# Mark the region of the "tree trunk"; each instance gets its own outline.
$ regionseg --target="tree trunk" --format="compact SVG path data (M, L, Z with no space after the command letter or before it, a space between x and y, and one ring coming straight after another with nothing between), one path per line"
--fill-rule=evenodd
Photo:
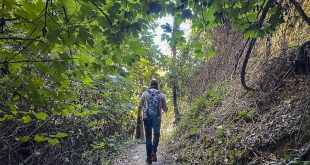
M177 88L176 67L176 63L177 57L176 59L177 53L177 43L176 40L172 47L173 63L173 83L172 81L173 89L173 105L174 107L175 119L174 123L177 124L180 119L180 115L177 102ZM178 26L175 20L174 21L172 34L172 38L175 38L175 32L177 31L178 27Z

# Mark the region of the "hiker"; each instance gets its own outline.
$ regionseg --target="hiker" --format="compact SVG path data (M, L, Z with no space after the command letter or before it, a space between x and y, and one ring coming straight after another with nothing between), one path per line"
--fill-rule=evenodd
M150 83L150 88L142 94L138 107L138 120L141 120L141 112L143 107L143 118L145 131L147 156L146 163L150 164L157 161L157 157L156 155L157 149L159 142L160 133L161 117L161 110L162 108L163 112L167 112L168 108L166 102L164 94L159 91L158 88L158 81L153 79ZM152 141L152 128L154 131L153 143Z

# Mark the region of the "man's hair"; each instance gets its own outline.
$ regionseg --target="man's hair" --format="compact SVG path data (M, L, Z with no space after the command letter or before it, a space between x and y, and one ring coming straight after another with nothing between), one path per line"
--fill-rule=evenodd
M151 80L150 85L150 89L157 89L158 91L158 81L156 79L152 79L154 80Z

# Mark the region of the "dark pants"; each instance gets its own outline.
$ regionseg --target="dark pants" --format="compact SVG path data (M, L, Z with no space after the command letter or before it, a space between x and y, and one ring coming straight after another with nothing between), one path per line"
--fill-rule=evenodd
M147 156L147 160L151 160L151 155L152 151L156 153L157 152L157 148L159 143L160 131L161 120L159 119L144 119L144 126L145 130L146 144ZM152 140L152 127L154 131L153 143Z

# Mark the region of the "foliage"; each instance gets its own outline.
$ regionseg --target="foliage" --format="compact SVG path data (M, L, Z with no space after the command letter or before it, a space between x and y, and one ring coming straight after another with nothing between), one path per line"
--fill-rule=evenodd
M134 116L132 112L135 108L135 100L127 91L133 89L129 86L133 81L128 72L138 59L147 55L148 51L139 38L139 32L148 29L146 23L154 18L153 14L161 10L159 2L140 3L136 1L103 1L91 0L65 1L40 0L36 1L1 1L0 17L0 69L0 87L1 91L0 112L0 126L3 131L0 138L2 150L0 160L9 161L9 157L16 157L15 161L27 164L30 160L38 164L51 162L56 163L70 162L71 164L82 161L89 162L99 162L102 154L111 149L112 142L106 139L126 140L132 136L134 125ZM147 13L148 17L141 17ZM28 148L23 151L22 147Z
M221 105L225 95L225 90L223 85L212 85L202 96L195 99L191 105L190 109L184 113L183 117L177 127L175 134L179 136L172 145L173 150L181 149L178 152L178 162L191 164L196 163L201 163L220 164L225 158L225 163L230 164L238 164L239 159L243 157L246 153L246 150L239 149L238 144L241 139L240 135L232 134L229 124L222 119L222 123L218 123L220 120L214 117L218 115L216 112ZM244 112L240 112L238 116L244 115ZM184 143L190 143L193 145L184 145ZM204 132L208 130L208 133Z
M191 135L192 134L196 134L198 130L202 125L207 124L213 120L212 116L210 116L207 107L216 106L221 106L223 88L219 85L215 85L208 90L200 97L195 99L191 105L189 111L185 112L184 115L183 119L181 119L180 124L178 127L179 131L186 130L190 130Z

